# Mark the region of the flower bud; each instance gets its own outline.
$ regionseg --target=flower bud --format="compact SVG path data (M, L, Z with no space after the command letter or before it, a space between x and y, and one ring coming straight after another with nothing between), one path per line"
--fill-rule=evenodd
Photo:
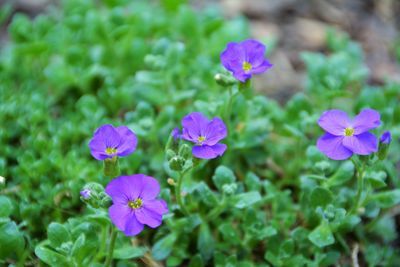
M182 171L184 166L185 162L184 158L183 158L179 156L173 156L169 161L169 165L172 170L177 171Z
M174 179L170 178L168 178L167 181L168 184L172 186L176 185L175 184L175 183Z
M233 195L235 193L237 189L237 185L234 183L230 183L232 184L224 184L222 187L222 191L227 195Z
M192 150L190 146L186 144L184 144L180 146L179 151L179 156L183 157L186 161L187 160L191 157L192 153Z
M175 158L176 154L173 150L169 149L167 149L166 153L166 157L169 162L174 156Z
M226 75L225 74L217 73L214 77L215 81L220 85L226 87L231 86L237 82L234 78Z
M386 157L388 153L389 148L391 141L391 135L390 131L385 131L381 136L379 142L379 148L377 154L377 155L380 160L384 160Z

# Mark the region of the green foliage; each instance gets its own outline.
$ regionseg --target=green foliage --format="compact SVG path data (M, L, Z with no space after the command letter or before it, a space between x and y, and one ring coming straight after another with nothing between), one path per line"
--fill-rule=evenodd
M369 87L361 47L346 37L334 32L327 34L330 51L325 54L305 52L302 56L307 69L307 83L304 91L296 94L283 106L269 98L237 84L220 66L219 55L228 42L243 40L249 36L248 23L244 18L225 20L218 9L212 7L196 12L181 0L144 1L110 0L104 1L82 0L63 0L59 5L32 19L22 14L14 14L8 29L10 40L2 49L0 56L0 175L6 178L6 186L0 184L0 264L66 266L100 266L104 263L109 242L110 220L106 209L111 202L102 189L111 179L103 176L102 163L94 160L89 153L88 143L95 129L103 124L126 125L137 134L139 142L135 153L118 161L122 174L145 173L156 177L161 184L161 197L167 201L170 212L164 216L163 225L156 229L147 228L137 237L127 237L119 232L112 260L119 266L137 266L133 261L140 259L149 264L157 260L168 266L331 266L341 262L348 265L351 260L351 251L356 243L360 246L359 259L370 266L395 266L400 260L399 248L393 245L400 238L392 212L400 203L398 171L400 125L399 84L389 82L379 87ZM391 130L393 137L388 156L383 162L374 157L353 157L352 161L335 162L328 159L315 147L316 140L322 133L316 122L323 111L329 108L341 109L353 114L366 107L374 108L381 113L383 125L374 132L377 136L385 130ZM209 117L221 117L229 127L228 136L224 141L229 147L223 157L208 161L198 161L191 156L191 146L173 141L170 136L171 130L179 125L182 117L192 111L200 111ZM185 215L178 207L173 193L175 184L167 183L168 177L177 182L181 171L187 171L182 187L184 202L190 215ZM82 201L78 192L85 186L94 192L90 199ZM0 11L0 24L11 16L10 5ZM357 203L357 178L361 174L364 188ZM231 92L233 96L230 118L226 113ZM223 80L214 80L215 73L220 73Z

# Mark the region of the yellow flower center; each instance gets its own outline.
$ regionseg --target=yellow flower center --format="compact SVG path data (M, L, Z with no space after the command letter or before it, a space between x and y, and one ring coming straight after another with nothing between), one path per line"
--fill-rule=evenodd
M248 62L245 61L244 63L243 61L242 68L244 71L250 71L252 69L252 65Z
M129 207L133 209L137 209L141 207L143 202L142 203L142 199L138 198L137 199L133 201L129 201L128 204Z
M199 136L198 139L198 143L201 144L206 140L206 137L202 136Z
M354 129L350 127L346 128L345 127L344 134L346 136L353 136L354 132Z
M117 149L115 148L106 148L105 153L109 155L115 154L117 151Z

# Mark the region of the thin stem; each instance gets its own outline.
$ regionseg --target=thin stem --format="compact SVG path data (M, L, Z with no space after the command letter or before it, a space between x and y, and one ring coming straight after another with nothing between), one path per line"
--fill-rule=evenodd
M113 256L114 248L117 235L118 231L116 231L115 227L112 227L111 230L111 238L108 253L106 261L104 265L104 267L109 267L111 264Z
M360 201L363 189L364 183L363 175L364 171L364 166L361 166L355 165L357 170L357 192L355 201L352 208L351 207L350 213L353 214L357 212L360 204Z
M180 209L187 217L189 214L183 202L182 196L181 194L181 190L183 179L185 175L190 169L190 168L180 173L175 190L175 196Z

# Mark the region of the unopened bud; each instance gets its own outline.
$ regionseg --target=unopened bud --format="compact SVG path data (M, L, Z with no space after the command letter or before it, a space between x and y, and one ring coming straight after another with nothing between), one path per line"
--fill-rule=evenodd
M186 160L190 158L191 156L191 152L192 150L190 146L186 144L184 144L180 146L179 151L179 155L185 159Z
M224 74L218 73L214 76L215 81L220 85L226 87L231 86L237 82L233 77L230 77Z
M176 185L175 184L175 183L174 179L170 178L168 178L167 181L168 184L172 186Z
M379 148L377 154L377 155L380 160L384 160L386 157L388 153L389 148L391 141L391 134L388 130L381 135L379 142Z
M169 165L172 170L177 171L182 171L183 167L185 163L185 159L179 156L175 156L169 160Z

